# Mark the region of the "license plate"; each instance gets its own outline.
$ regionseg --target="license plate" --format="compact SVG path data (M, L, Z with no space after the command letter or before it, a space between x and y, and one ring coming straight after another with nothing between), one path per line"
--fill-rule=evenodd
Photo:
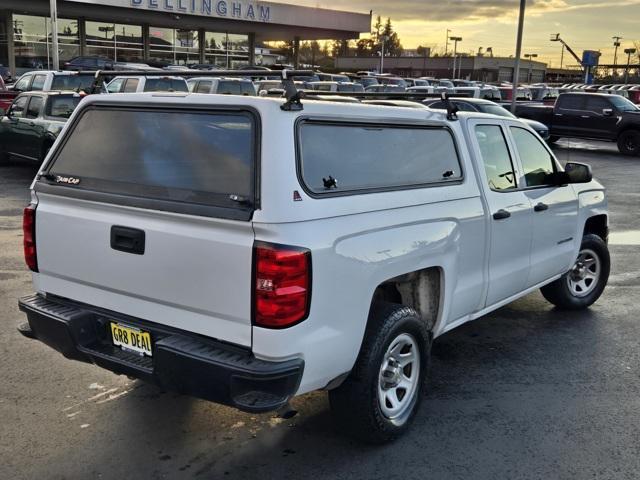
M113 344L127 350L143 355L152 356L151 334L138 329L112 322L110 322L110 326Z

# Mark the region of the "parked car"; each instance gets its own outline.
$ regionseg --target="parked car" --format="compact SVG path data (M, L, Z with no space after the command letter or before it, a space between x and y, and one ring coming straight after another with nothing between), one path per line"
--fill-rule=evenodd
M516 111L517 115L539 121L549 127L552 142L564 137L593 139L616 142L620 152L626 155L636 156L640 154L640 108L627 99L617 95L594 93L562 93L553 106L539 105L519 105Z
M188 92L189 90L185 79L177 76L117 76L108 83L106 87L107 92L112 94L117 93L163 92Z
M342 74L331 74L320 72L314 72L318 79L317 81L343 82L351 82L350 78L346 75Z
M93 86L95 79L94 74L69 71L51 71L40 70L24 73L16 82L12 88L15 92L38 91L73 91L89 93Z
M43 161L52 145L76 107L82 98L80 94L73 92L27 92L19 95L8 110L2 114L0 121L0 163L13 156L39 162Z
M405 89L406 93L420 93L429 94L436 93L436 89L439 87L427 86L412 86Z
M409 86L406 81L402 78L390 75L386 75L377 75L376 78L380 84L385 85L392 85L401 87L406 88Z
M94 56L79 56L73 58L67 62L64 63L64 70L79 71L114 70L114 61L106 57Z
M376 93L401 93L406 91L405 87L399 85L387 84L380 84L376 85L372 85L365 88L365 92Z
M406 82L408 87L427 87L432 86L431 82L429 80L418 78L404 78L405 82Z
M36 292L18 302L29 320L19 331L77 360L156 383L164 388L258 413L283 408L293 396L316 390L329 390L330 404L338 427L369 443L393 440L408 429L423 397L432 339L538 289L558 308L586 309L599 298L607 282L610 262L606 243L608 223L606 189L592 178L589 166L570 162L563 168L544 142L519 120L467 112L449 120L444 112L344 103L281 100L238 96L153 96L137 94L90 96L82 101L33 183L32 203L25 209L23 222L25 260L32 271Z
M488 100L475 98L466 98L462 99L450 99L451 103L460 111L474 112L478 112L495 115L507 118L516 119L517 117L504 107L494 102ZM543 123L530 119L522 118L521 120L539 135L545 141L549 140L550 136L549 128ZM442 100L425 100L423 103L430 108L437 109L446 109L448 105Z
M337 92L360 93L364 93L365 90L362 84L353 82L341 82L322 81L318 82L309 82L306 86L312 90L327 92Z
M223 78L201 77L187 79L188 90L192 93L219 94L245 95L252 96L257 96L256 88L251 80L236 78Z

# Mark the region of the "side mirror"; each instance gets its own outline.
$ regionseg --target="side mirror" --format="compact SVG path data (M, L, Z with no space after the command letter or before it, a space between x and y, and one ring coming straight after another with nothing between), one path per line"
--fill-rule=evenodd
M605 116L613 116L614 112L615 111L611 108L606 108L602 110L602 114Z
M568 176L568 183L587 183L591 182L593 178L592 171L590 166L586 164L573 162L568 162L565 166L565 172Z

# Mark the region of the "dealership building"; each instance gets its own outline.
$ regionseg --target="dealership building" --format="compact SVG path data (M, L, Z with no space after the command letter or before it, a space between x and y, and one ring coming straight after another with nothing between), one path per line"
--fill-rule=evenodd
M61 63L77 56L100 56L123 62L145 62L172 64L207 63L226 68L234 68L242 65L263 63L261 49L256 47L267 41L293 41L296 46L302 40L327 39L354 39L370 31L371 13L366 14L259 1L235 0L58 0L58 29L59 54ZM28 70L56 68L51 62L52 37L49 16L50 0L0 0L0 64L8 66L16 75Z

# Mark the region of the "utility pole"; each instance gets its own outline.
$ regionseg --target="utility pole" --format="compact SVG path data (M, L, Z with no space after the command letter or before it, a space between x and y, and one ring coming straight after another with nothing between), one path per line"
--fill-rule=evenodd
M526 0L520 0L520 6L518 26L516 46L514 72L513 85L511 109L511 113L515 113L516 106L517 90L519 81L520 69L520 59L522 47L522 43L525 11L526 5Z
M452 36L448 39L454 42L453 67L453 75L452 79L456 79L456 69L457 49L457 45L459 41L462 41L462 37L461 37Z
M627 63L625 71L625 77L624 84L628 83L628 78L630 62L631 55L636 53L636 48L629 48L624 50L624 53L627 54L628 58L627 59Z
M614 58L613 63L614 67L613 72L613 77L617 76L616 75L617 57L617 53L618 49L621 45L620 40L624 37L617 36L611 37L614 41L613 46L615 47L614 52Z
M539 56L538 55L534 53L533 54L529 53L531 54L524 54L524 57L529 59L529 68L528 72L527 81L529 83L531 83L532 79L532 58L536 58Z
M50 18L51 22L52 44L52 57L53 69L57 71L60 67L59 58L59 53L57 15L57 0L50 0Z
M452 30L448 29L446 31L446 35L445 52L445 57L446 57L448 53L449 39L449 34L452 32L450 31Z
M380 74L385 73L383 72L384 68L384 61L385 47L385 43L389 38L388 36L384 35L383 35L379 38L381 38L381 51L380 70Z
M562 44L561 56L560 63L560 69L564 68L563 67L563 60L565 48L564 44Z

